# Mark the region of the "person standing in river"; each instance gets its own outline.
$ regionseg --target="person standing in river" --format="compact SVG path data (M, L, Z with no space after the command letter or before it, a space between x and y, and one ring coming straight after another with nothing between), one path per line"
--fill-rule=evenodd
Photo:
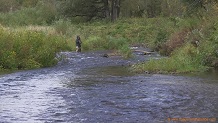
M79 35L78 37L77 35L76 42L76 52L81 52L81 46L82 42Z

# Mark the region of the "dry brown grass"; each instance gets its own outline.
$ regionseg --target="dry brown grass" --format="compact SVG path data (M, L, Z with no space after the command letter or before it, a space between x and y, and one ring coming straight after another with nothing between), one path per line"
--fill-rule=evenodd
M185 40L188 35L190 31L190 29L184 29L171 35L170 39L164 44L163 43L162 49L162 53L163 51L165 55L169 55L176 49L182 46L185 42Z

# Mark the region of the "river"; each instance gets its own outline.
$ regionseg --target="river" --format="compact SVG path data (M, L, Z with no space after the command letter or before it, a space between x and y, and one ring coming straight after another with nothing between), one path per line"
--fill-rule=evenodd
M149 74L137 74L129 72L128 65L139 62L149 60L151 57L157 59L161 57L157 54L153 54L145 56L136 53L134 58L130 59L122 59L118 56L102 57L105 51L98 51L96 52L79 53L71 52L63 52L59 55L64 58L55 67L17 72L0 76L0 123L108 123L163 123L176 122L182 119L188 122L205 120L205 122L217 122L218 112L218 77L216 72L207 73L196 75L171 75Z

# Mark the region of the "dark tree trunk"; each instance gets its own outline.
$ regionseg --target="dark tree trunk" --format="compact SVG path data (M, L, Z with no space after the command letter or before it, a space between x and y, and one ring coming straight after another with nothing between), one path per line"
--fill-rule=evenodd
M116 0L112 0L111 5L111 20L113 23L114 19L114 8L115 10L114 5L114 1Z
M104 14L107 19L111 18L110 17L109 3L109 1L107 0L103 0L104 4Z
M117 5L116 3L117 11L117 18L119 18L120 14L120 10L121 0L117 0Z
M120 10L120 0L112 0L111 7L111 20L112 22L116 20L119 16Z

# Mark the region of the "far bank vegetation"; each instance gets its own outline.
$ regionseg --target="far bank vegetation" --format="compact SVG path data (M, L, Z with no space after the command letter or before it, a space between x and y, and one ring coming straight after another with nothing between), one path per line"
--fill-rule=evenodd
M148 62L135 65L131 68L135 71L141 72L145 71L165 73L171 73L192 72L205 71L210 68L218 68L218 16L218 1L216 0L136 0L63 0L1 0L0 3L0 55L0 69L30 69L55 65L58 61L55 58L56 53L62 51L71 51L75 50L75 46L74 42L76 35L80 35L83 41L83 51L98 50L114 50L126 58L132 57L131 50L128 46L135 45L146 46L158 52L162 55L168 57L158 60L151 60Z

